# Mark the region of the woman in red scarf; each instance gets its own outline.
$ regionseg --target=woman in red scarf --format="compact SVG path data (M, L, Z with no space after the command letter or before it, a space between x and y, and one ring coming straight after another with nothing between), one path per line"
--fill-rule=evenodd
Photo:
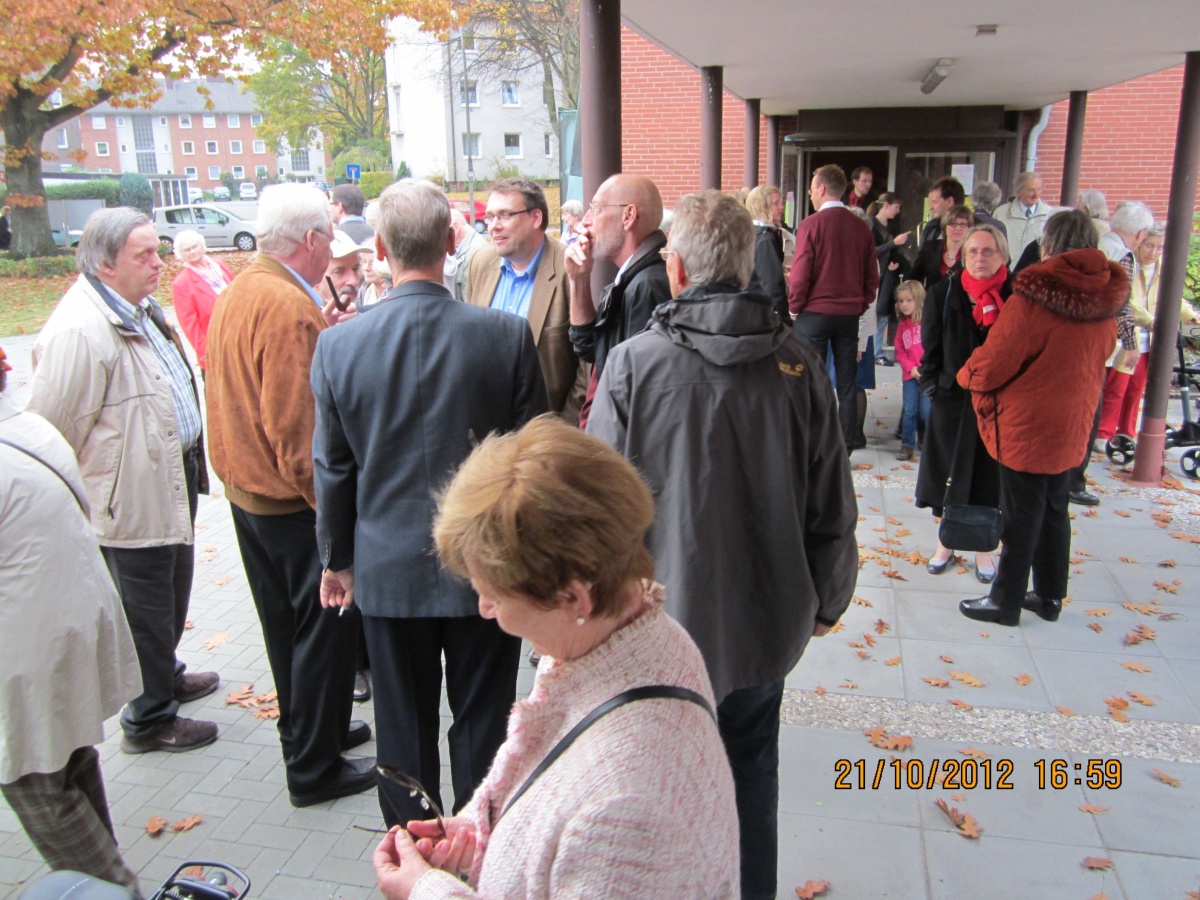
M1024 269L1016 280L1012 298L985 345L977 349L957 374L958 383L972 392L981 438L1000 469L1001 538L1006 549L989 596L960 602L960 611L970 619L1017 626L1023 608L1050 622L1058 619L1067 592L1071 536L1068 508L1069 475L1086 447L1106 358L1116 340L1116 316L1128 298L1129 280L1123 268L1096 249L1097 235L1088 214L1077 210L1060 211L1048 219L1041 244L1042 263ZM1027 593L1031 571L1034 591Z
M956 383L957 373L974 351L983 344L1009 293L1007 262L1008 248L1005 238L994 226L982 225L970 229L963 244L963 271L952 273L929 291L922 318L923 355L920 378L921 390L932 397L917 481L916 506L930 508L939 517L947 495L946 480L954 475L949 497L952 503L999 507L999 467L982 443L968 393ZM997 574L993 557L987 552L975 554L975 576L981 583L990 584ZM939 542L926 567L931 574L942 574L954 558L953 551Z
M172 301L176 316L185 335L195 352L203 377L206 367L206 336L211 315L217 296L233 279L232 272L224 262L207 254L204 236L195 231L186 230L178 233L174 241L174 253L183 263L183 267L172 283Z

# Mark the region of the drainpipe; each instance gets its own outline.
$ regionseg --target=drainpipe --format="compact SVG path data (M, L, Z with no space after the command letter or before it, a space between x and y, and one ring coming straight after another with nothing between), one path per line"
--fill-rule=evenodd
M1039 119L1030 132L1027 144L1025 171L1032 172L1036 170L1036 165L1038 160L1037 153L1038 140L1048 125L1051 117L1052 107L1048 105L1041 108Z

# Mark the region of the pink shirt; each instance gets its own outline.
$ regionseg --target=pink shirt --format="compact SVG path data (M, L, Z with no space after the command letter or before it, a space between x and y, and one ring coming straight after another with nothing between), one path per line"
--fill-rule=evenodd
M903 380L912 380L911 370L921 365L923 354L920 325L916 323L910 318L901 318L896 333L894 342L896 363L902 368Z

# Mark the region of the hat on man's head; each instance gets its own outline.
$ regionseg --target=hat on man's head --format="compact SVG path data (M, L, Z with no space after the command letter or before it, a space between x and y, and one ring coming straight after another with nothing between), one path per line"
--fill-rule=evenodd
M345 232L337 229L333 232L333 239L330 245L331 254L334 259L355 255L360 252L362 248Z
M2 347L0 347L0 371L12 371L12 366L6 362L6 355Z

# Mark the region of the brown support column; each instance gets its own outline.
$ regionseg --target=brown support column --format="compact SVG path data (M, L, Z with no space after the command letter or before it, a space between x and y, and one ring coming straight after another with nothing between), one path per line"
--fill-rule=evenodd
M1141 429L1138 439L1132 482L1140 485L1155 484L1161 479L1165 454L1165 428L1173 359L1176 352L1173 336L1177 331L1182 298L1200 162L1200 50L1187 53L1172 173L1159 295L1149 362L1149 371Z
M1079 191L1079 181L1087 99L1087 91L1071 91L1070 96L1060 199L1060 205L1070 209L1075 207Z
M760 99L746 99L745 104L744 168L743 181L743 187L750 188L757 186L759 182L760 124Z
M779 115L767 116L767 129L766 178L765 183L779 187L780 181Z
M622 168L622 145L620 0L581 0L579 9L580 47L580 88L579 139L582 143L583 193L585 208L603 182ZM605 286L613 281L617 269L606 260L597 259L593 265L592 282L593 297L598 301Z
M721 189L722 143L723 67L719 66L701 66L700 155L700 189Z

